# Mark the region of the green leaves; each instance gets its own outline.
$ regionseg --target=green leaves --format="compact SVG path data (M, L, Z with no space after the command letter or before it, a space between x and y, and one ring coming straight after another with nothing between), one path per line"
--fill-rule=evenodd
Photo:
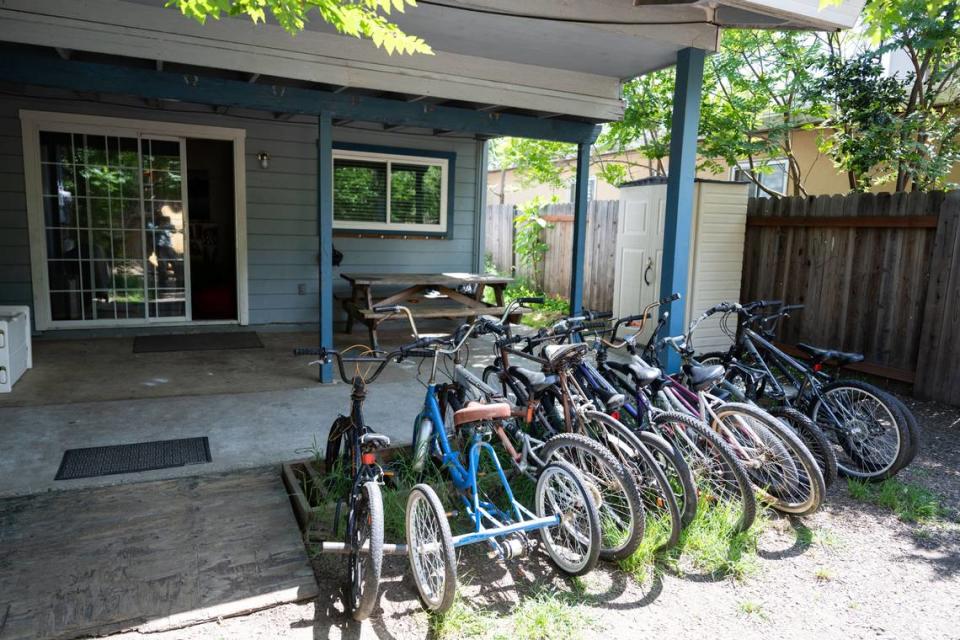
M404 13L407 6L416 7L416 0L166 0L166 6L176 6L184 15L204 24L208 18L219 19L222 15L233 16L247 15L254 23L265 22L268 14L290 34L295 35L304 29L311 11L316 10L322 19L344 35L370 39L378 48L382 48L389 54L433 54L431 47L420 37L407 34L386 18L393 11Z

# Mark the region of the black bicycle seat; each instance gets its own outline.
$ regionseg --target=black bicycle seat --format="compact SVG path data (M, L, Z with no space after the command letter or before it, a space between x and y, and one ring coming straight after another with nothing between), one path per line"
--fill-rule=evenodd
M590 348L586 343L571 343L573 344L551 345L546 346L543 350L543 355L549 362L551 366L555 366L561 362L568 359L572 360L581 358Z
M862 361L865 357L861 354L857 353L818 348L804 343L798 343L796 347L810 356L814 363L822 363L826 361L832 361L841 366Z
M683 369L688 378L690 383L697 391L706 390L721 380L724 376L725 370L722 365L684 365Z
M634 381L639 387L646 387L659 378L660 374L660 370L656 368L648 366L640 357L634 356L628 367Z
M558 381L557 377L553 375L547 375L541 372L517 367L510 367L512 373L516 374L525 379L530 386L535 391L540 391L554 384Z
M360 436L360 441L361 447L375 449L385 448L389 446L391 442L390 438L386 435L375 433L365 433Z

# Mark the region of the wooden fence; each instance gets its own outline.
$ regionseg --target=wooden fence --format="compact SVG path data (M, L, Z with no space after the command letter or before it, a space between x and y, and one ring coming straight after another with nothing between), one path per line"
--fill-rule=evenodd
M588 206L584 280L584 307L596 310L612 310L615 270L618 215L618 201L591 201ZM568 296L572 271L573 203L546 205L541 213L550 224L544 231L543 239L549 247L540 274L535 278L537 286L550 295ZM514 274L525 279L534 279L531 271L520 264L518 257L513 252L513 207L509 205L487 205L485 235L487 252L499 272Z
M782 324L779 339L788 344L804 342L865 354L864 371L908 382L924 379L918 370L938 342L943 344L943 335L930 333L929 324L935 316L943 316L958 303L934 304L930 297L938 278L931 280L931 273L939 274L955 254L956 227L956 194L933 193L860 194L803 198L753 199L749 201L742 287L742 300L775 299L807 306ZM947 371L944 362L935 375L939 381ZM954 330L955 342L960 338L960 331ZM934 243L943 256L935 256Z

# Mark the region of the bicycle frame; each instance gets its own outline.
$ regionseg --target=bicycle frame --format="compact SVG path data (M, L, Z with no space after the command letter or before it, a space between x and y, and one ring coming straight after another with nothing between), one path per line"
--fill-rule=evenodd
M486 540L495 550L500 548L494 538L520 532L530 531L560 524L560 517L556 515L543 518L539 518L515 499L512 489L492 445L483 439L479 431L475 432L467 457L467 467L464 466L459 453L453 449L447 436L438 398L442 386L436 384L435 379L438 357L444 353L457 354L460 344L451 351L436 350L422 410L417 417L417 424L422 424L425 419L431 421L434 426L431 436L430 448L440 455L442 462L459 494L467 514L473 523L474 532L453 537L454 548ZM500 483L507 497L512 513L504 512L495 505L480 499L478 475L481 458L485 453L492 462ZM464 337L460 345L468 338L472 330Z

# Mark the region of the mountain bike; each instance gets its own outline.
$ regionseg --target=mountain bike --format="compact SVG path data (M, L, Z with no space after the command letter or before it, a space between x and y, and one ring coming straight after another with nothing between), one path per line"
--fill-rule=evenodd
M320 356L313 364L327 363L330 359L336 360L341 379L351 385L351 406L349 415L338 417L331 426L325 452L325 464L328 472L340 462L351 471L352 481L347 498L348 507L345 546L348 550L348 592L347 609L356 621L368 618L376 604L380 580L384 546L384 517L382 496L383 472L377 461L376 450L388 447L391 441L386 435L375 433L363 419L363 406L367 393L367 385L375 381L390 360L398 357L401 352L386 354L378 352L371 356L344 356L337 351L323 348L296 348L293 354ZM360 373L360 365L378 365L371 375L365 376ZM344 363L357 365L355 374L348 377ZM334 526L336 532L340 511L338 502Z
M862 360L863 355L818 348L803 343L796 346L810 357L809 364L791 356L771 342L776 322L797 306L783 308L773 315L765 317L756 312L761 309L782 304L777 301L760 301L747 305L723 303L707 311L725 314L720 324L735 341L727 353L704 355L705 360L734 364L739 388L749 397L801 411L808 416L832 443L839 471L844 475L871 480L881 480L892 476L911 462L918 448L919 436L915 419L906 407L892 396L865 381L830 376L825 370L827 363L834 363L838 368ZM729 330L730 316L737 317L736 331Z
M647 515L657 520L658 549L670 548L678 543L683 524L681 509L676 495L677 489L668 474L684 463L663 439L651 433L635 433L606 412L615 412L624 398L608 397L605 402L599 402L579 385L575 372L586 364L582 357L587 347L582 344L567 350L559 357L553 356L564 350L553 344L546 346L541 357L533 355L534 347L544 343L561 341L573 334L585 317L577 317L564 320L536 336L512 336L507 328L501 326L496 344L498 354L494 364L484 370L484 379L510 391L510 395L522 406L529 407L529 423L544 434L581 433L602 444L622 466L633 474ZM511 353L535 362L543 367L542 373L509 365ZM590 314L591 320L602 318L609 314Z
M667 377L664 383L653 388L655 401L663 408L687 413L709 424L740 460L750 476L757 497L777 510L796 515L807 515L817 510L822 503L826 490L822 474L813 456L796 434L780 421L756 405L730 402L713 391L725 376L725 369L718 365L703 366L693 359L692 337L700 323L709 315L705 314L693 321L685 335L659 339L653 334L651 341L675 349L683 358L682 375ZM654 358L657 350L650 349Z

